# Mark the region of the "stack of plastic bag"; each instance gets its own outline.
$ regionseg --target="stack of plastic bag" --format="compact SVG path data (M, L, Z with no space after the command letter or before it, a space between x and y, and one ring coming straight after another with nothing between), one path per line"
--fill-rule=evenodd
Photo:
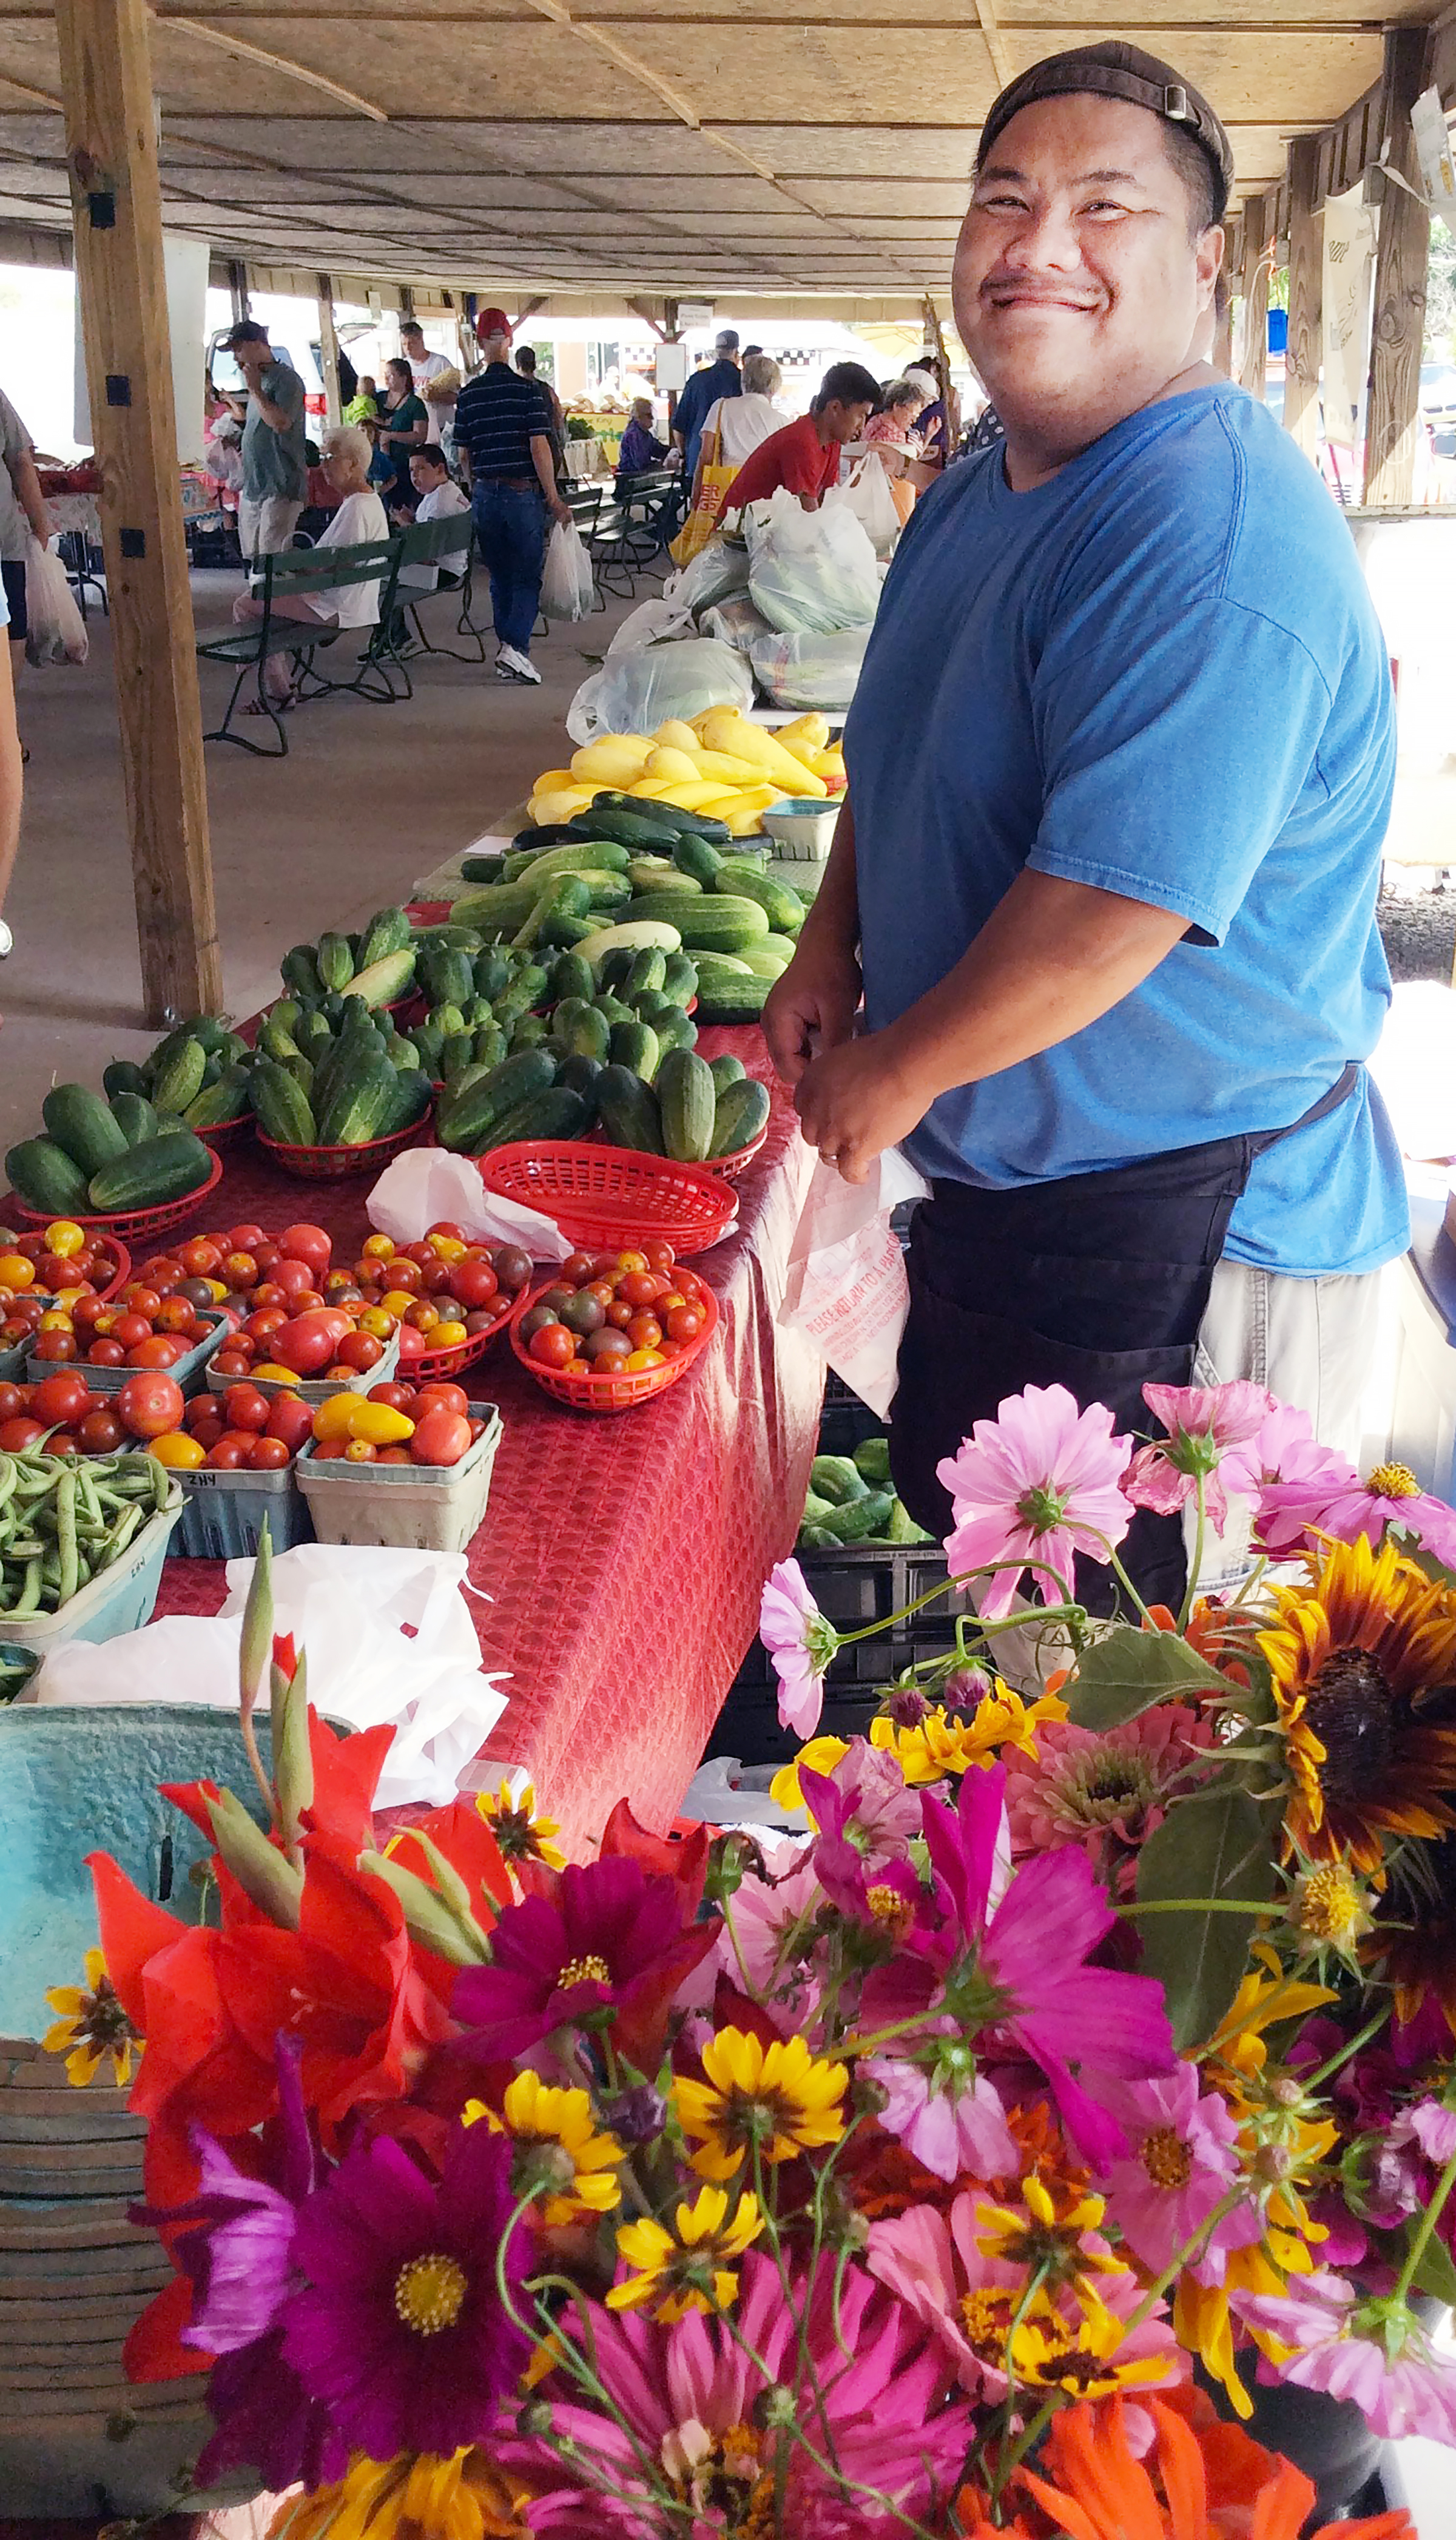
M747 549L739 540L730 542L716 537L663 586L663 598L673 608L696 617L734 594L747 590L749 571Z
M724 641L741 653L751 653L755 640L774 633L745 589L704 611L699 620L700 631L705 635Z
M751 641L748 658L759 683L777 706L832 713L845 710L854 696L872 627L867 624L829 634L764 632Z
M647 645L611 658L583 683L573 700L566 722L569 736L580 747L606 734L651 734L669 719L687 722L719 705L749 707L754 695L753 675L744 658L729 645L713 639L695 637Z
M867 531L843 495L833 492L816 512L805 512L796 497L780 487L765 506L752 506L747 514L749 548L749 590L754 602L772 627L785 634L831 634L867 625L876 612L880 587L873 544Z

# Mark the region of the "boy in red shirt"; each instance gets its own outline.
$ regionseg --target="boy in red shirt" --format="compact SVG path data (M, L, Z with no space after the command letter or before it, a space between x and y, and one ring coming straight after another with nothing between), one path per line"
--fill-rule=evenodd
M770 437L744 461L723 501L725 513L770 497L781 485L796 495L806 512L819 509L825 493L838 481L841 446L859 439L879 397L879 386L864 366L848 361L831 366L807 414Z

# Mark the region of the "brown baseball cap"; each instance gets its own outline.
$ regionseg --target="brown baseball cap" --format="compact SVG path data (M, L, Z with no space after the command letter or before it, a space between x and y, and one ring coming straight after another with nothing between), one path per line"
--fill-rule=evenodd
M976 165L983 165L996 138L1020 109L1051 98L1084 93L1134 104L1188 132L1204 149L1214 177L1214 219L1222 219L1234 174L1233 154L1225 129L1210 103L1168 64L1125 40L1111 39L1055 54L1033 65L1003 90L991 107L981 136Z

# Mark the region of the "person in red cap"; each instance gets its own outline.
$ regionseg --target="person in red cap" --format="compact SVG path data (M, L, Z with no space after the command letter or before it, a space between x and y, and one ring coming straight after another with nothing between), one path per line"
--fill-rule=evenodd
M504 681L539 685L541 675L529 659L530 638L538 611L548 518L567 526L572 516L557 490L549 412L542 388L511 367L512 323L504 310L491 307L480 314L475 326L487 363L461 389L455 411L455 451L471 492L477 541L489 575L498 651L495 674Z
M792 963L767 1000L763 1028L811 1145L851 1182L901 1142L932 1187L914 1217L890 1455L899 1497L925 1528L948 1531L951 1460L974 1424L1031 1385L1112 1408L1116 1432L1147 1436L1155 1425L1145 1392L1241 1378L1304 1409L1322 1443L1357 1455L1382 1407L1365 1399L1381 1269L1409 1240L1401 1155L1365 1067L1391 1001L1375 907L1396 758L1390 670L1351 536L1315 470L1268 410L1210 365L1232 154L1217 113L1173 67L1118 39L1038 61L993 104L952 272L956 328L1005 427L1005 439L949 467L915 510L892 562L844 736L849 803ZM1180 1518L1143 1510L1124 1549L1143 1596L1178 1608L1186 1580Z

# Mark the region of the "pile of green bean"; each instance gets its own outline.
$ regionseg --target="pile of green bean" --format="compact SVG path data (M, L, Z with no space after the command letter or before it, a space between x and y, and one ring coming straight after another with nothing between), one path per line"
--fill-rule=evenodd
M0 1456L0 1637L10 1637L10 1627L41 1613L54 1613L90 1582L123 1556L140 1527L169 1505L173 1477L157 1459L143 1452L103 1457L53 1456L35 1448Z

